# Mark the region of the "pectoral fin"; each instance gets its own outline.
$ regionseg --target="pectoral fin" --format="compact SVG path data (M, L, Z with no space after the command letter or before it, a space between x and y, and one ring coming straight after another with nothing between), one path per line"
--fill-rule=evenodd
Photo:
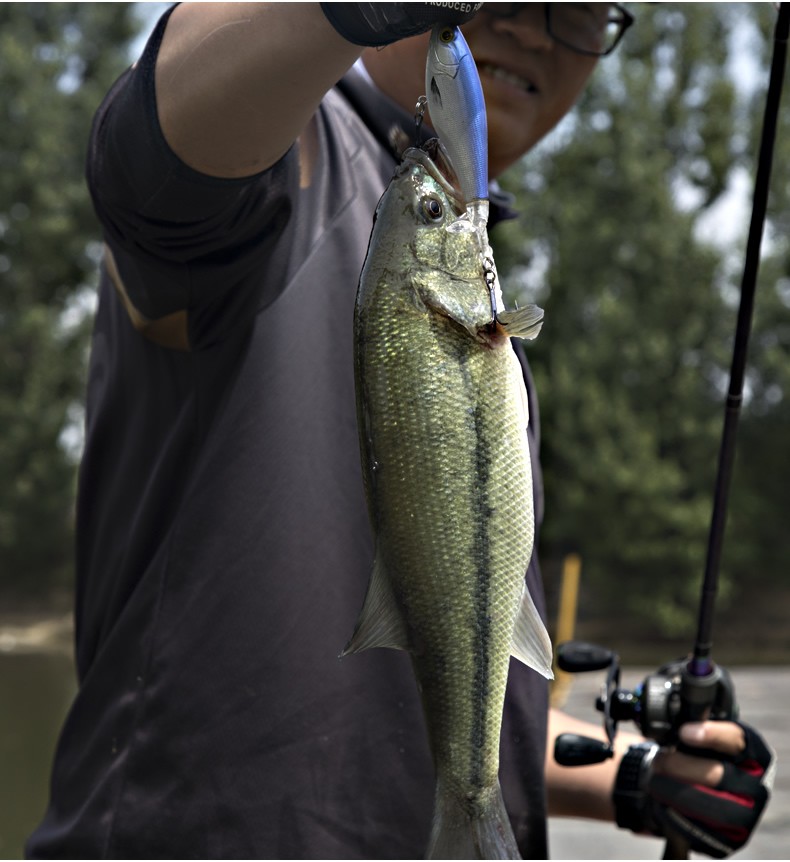
M508 337L517 337L527 339L534 339L539 333L543 322L544 310L535 305L529 305L519 309L499 312L497 316L497 322Z
M548 633L529 592L525 584L523 591L521 605L515 624L513 636L512 655L528 666L548 679L553 679L552 662L552 646Z
M340 657L375 647L386 647L405 650L410 650L408 633L394 594L390 579L377 551L367 594L353 636L342 652Z

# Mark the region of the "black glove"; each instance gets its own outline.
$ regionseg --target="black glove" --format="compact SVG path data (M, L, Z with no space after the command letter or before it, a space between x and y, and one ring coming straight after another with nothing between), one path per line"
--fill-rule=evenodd
M482 3L455 2L381 3L330 3L320 4L327 19L342 37L355 44L366 46L381 46L428 31L437 23L459 25L470 20L481 7Z
M744 846L749 839L769 798L774 769L773 753L755 730L747 725L739 723L745 734L746 748L739 755L732 757L708 750L684 747L685 751L722 761L724 768L723 778L715 788L684 782L666 775L653 774L650 766L658 747L654 742L630 747L619 768L613 797L618 825L639 832L651 832L657 835L677 834L688 843L690 849L718 858L724 858Z

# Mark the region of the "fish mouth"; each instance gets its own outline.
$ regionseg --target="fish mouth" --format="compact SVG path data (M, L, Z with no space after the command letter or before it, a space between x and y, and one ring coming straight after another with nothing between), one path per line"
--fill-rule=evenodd
M457 210L459 215L465 212L464 198L460 190L458 179L445 149L437 138L432 138L420 147L411 147L404 152L402 166L408 167L415 163L421 165L426 171L442 188Z

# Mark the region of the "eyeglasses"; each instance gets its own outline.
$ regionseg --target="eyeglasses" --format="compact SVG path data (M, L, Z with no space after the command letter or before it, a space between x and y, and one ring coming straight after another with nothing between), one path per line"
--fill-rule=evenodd
M626 31L634 22L633 16L619 4L544 3L546 31L553 40L577 53L590 56L606 56L614 50ZM497 18L512 18L519 14L526 4L520 3L485 3L482 10Z

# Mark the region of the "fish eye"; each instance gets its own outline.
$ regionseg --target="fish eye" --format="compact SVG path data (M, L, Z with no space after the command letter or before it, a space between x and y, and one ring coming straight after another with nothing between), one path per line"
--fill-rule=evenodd
M454 29L450 27L446 27L440 32L439 37L440 40L445 43L449 43L454 40L455 34Z
M441 201L434 197L426 197L421 200L421 211L426 220L434 222L439 221L443 216L443 207Z

